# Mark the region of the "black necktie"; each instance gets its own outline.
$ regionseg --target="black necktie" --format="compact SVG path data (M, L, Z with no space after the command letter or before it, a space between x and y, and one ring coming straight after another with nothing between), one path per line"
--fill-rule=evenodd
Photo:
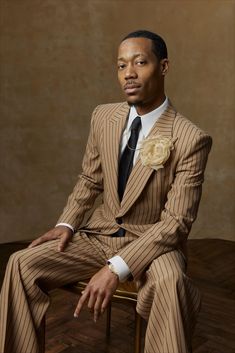
M141 118L137 116L133 121L131 127L131 133L130 137L121 157L119 164L119 169L118 188L118 192L120 200L121 201L125 190L126 184L133 166L133 160L136 146L139 135L139 133L141 126Z

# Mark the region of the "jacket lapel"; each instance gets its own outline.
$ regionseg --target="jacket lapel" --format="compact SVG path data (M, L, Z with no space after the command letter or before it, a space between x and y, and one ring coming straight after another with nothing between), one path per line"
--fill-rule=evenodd
M139 157L132 171L128 180L121 204L121 207L119 212L118 217L122 217L130 208L139 196L143 190L148 180L152 173L157 171L153 169L142 165L140 158ZM172 132L173 124L176 112L170 103L167 108L154 125L149 134L148 137L154 136L154 135L158 134L170 137L172 136Z
M105 174L108 176L107 181L107 185L111 199L117 212L120 208L120 203L118 193L118 167L120 146L122 134L125 127L130 108L128 104L125 102L117 109L113 113L111 117L108 121L105 128L105 133L104 146L105 150L104 159L105 157L104 165L108 169Z

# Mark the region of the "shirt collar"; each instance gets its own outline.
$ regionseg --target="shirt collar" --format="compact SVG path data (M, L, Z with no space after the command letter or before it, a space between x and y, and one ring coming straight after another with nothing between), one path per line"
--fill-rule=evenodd
M166 109L168 105L169 101L167 97L166 97L165 101L157 108L147 114L141 115L138 114L134 105L131 106L130 111L127 127L128 132L134 119L138 116L140 116L141 120L142 127L141 129L144 136L145 137L146 137L155 123Z

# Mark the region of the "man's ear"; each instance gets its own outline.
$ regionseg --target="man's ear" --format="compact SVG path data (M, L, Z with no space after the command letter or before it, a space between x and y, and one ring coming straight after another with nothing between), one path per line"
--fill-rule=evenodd
M162 59L160 62L161 68L161 72L164 77L168 72L169 70L169 60L167 59Z

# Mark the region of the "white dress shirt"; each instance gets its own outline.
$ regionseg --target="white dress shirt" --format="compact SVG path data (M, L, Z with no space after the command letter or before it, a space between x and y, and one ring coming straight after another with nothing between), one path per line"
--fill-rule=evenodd
M166 109L168 105L168 98L166 97L165 101L156 109L144 115L139 115L136 110L135 106L131 106L127 124L122 136L121 151L120 155L122 154L126 146L131 133L130 127L134 119L138 116L141 118L141 127L138 139L133 161L134 166L139 156L139 149L140 143L143 139L147 137L150 131L155 123ZM112 263L115 269L118 274L120 282L124 282L130 274L130 270L128 266L125 262L120 256L116 255L108 260L108 262ZM59 223L55 226L66 226L74 232L74 228L70 224L64 223Z

